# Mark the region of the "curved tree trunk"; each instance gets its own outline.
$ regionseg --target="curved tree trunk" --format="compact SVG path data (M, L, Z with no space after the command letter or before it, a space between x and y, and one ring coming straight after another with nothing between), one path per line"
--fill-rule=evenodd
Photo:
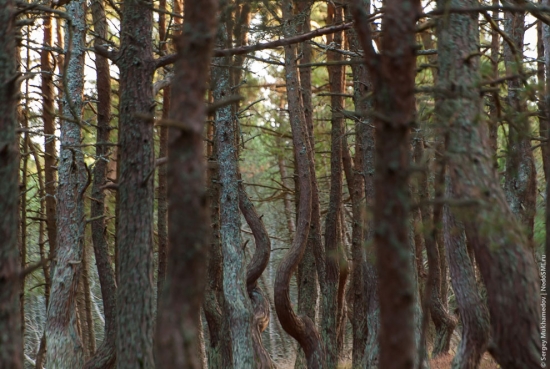
M101 289L105 321L104 340L95 354L85 365L84 369L105 369L114 368L116 356L116 286L115 277L109 254L109 248L106 237L105 204L106 197L102 187L106 184L107 169L110 153L109 138L110 134L111 108L111 91L109 62L106 58L96 53L95 59L98 101L97 106L97 131L96 162L94 168L92 188L92 199L90 204L92 221L91 226L95 257ZM99 0L94 0L91 5L95 31L99 37L94 40L94 45L101 45L107 37L107 21L103 2Z
M310 148L307 141L304 113L301 104L298 71L296 60L296 45L286 45L285 50L285 66L290 122L293 135L293 144L295 153L300 194L296 234L289 251L280 263L278 268L274 287L275 291L275 308L283 329L298 341L305 354L308 368L325 368L325 356L319 335L312 320L305 315L297 316L293 310L289 293L290 279L304 255L306 249L311 219L312 204L310 163L308 161ZM295 25L292 20L293 14L293 4L291 0L285 0L282 4L284 23L283 31L286 38L291 37L295 34Z
M210 0L198 2L186 1L184 11L185 16L183 33L175 39L178 56L175 66L175 74L171 102L171 119L180 123L179 127L170 128L169 136L168 165L169 233L170 255L168 259L166 279L162 293L155 342L157 366L168 369L177 368L203 368L203 363L199 354L200 309L202 304L206 279L206 255L210 232L208 210L205 189L205 176L206 169L203 150L203 139L205 112L204 98L212 49L214 44L216 25L217 1Z
M464 226L456 220L454 212L460 211L459 207L454 209L445 204L443 222L445 243L451 278L451 282L456 298L462 325L462 338L452 363L452 369L478 369L482 356L487 348L489 332L489 315L484 302L479 293L475 276L474 265L468 254L466 246L466 237ZM447 197L452 196L451 189L447 185Z
M14 21L14 3L10 0L0 0L0 177L2 181L0 185L0 238L2 242L0 249L0 328L3 333L0 337L0 367L4 368L23 369L23 342L21 332L21 326L19 305L20 283L20 274L19 255L17 239L18 205L18 164L19 160L16 130L17 125L16 112L18 89L16 82L16 47Z
M447 156L453 201L465 203L455 215L458 221L463 223L468 233L482 277L486 285L489 311L491 319L492 354L503 368L522 368L527 369L540 367L541 346L539 325L540 313L540 296L538 285L538 276L532 254L528 247L528 240L506 201L504 193L494 172L492 157L488 151L488 136L485 123L480 120L480 100L477 85L479 78L478 56L471 58L469 63L463 63L463 54L477 53L478 27L477 14L451 14L440 30L438 48L440 85L437 90L461 91L454 95L442 94L439 109L439 119L443 122L453 122L449 127ZM450 6L470 8L479 5L476 0L453 0ZM441 2L442 9L450 4Z
M81 140L80 124L83 104L82 99L84 80L85 27L85 15L86 7L84 1L71 1L66 8L72 22L66 24L67 29L65 33L66 57L63 77L65 90L63 101L63 116L74 118L79 124L64 120L61 125L61 149L58 167L59 183L57 194L57 218L58 236L52 275L51 297L49 303L46 324L46 337L48 344L46 359L48 368L82 367L84 363L82 343L77 325L76 298L81 269L85 226L83 194L86 189L86 171L80 146Z
M249 226L254 236L256 249L251 261L247 268L246 282L248 295L251 300L254 316L252 331L256 361L256 368L265 369L271 369L275 367L268 352L263 346L261 336L262 332L266 329L269 323L270 312L269 301L262 290L258 286L257 282L261 275L268 265L271 251L271 242L262 220L258 215L253 204L248 197L241 180L239 183L239 207Z

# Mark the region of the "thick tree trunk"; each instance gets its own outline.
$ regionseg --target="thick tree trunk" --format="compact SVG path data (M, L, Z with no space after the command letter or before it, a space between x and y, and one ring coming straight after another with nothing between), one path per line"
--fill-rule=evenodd
M178 57L175 67L176 72L172 88L171 109L171 120L178 122L179 126L171 128L169 133L168 164L169 233L170 255L168 259L166 279L162 293L156 333L156 349L157 367L168 368L202 368L203 364L199 354L200 309L202 305L206 278L206 258L210 232L208 210L205 188L205 171L203 136L204 131L205 109L204 99L211 53L214 44L216 25L217 2L212 0L198 2L186 1L184 11L185 16L182 34L175 39Z
M85 27L85 13L86 7L84 1L73 1L66 6L71 22L66 24L66 54L64 76L63 116L70 117L78 122L62 121L60 141L61 145L60 158L58 166L59 184L57 195L57 230L58 236L53 267L51 292L46 323L46 334L48 345L46 360L49 368L82 367L84 363L82 343L77 326L77 316L75 302L81 272L85 224L84 213L84 192L87 186L86 170L80 145L81 141L80 123L83 104L82 99L84 80Z
M437 90L461 92L453 95L442 94L438 114L440 121L454 123L449 126L447 159L451 183L452 199L463 206L455 214L456 220L463 223L475 253L475 257L487 289L487 297L491 323L492 346L490 350L497 361L503 368L539 368L541 347L539 326L540 312L540 296L538 285L538 277L532 254L528 247L528 240L506 201L504 193L494 172L492 158L488 151L488 137L486 126L480 119L480 103L479 92L476 87L479 77L478 58L474 56L469 63L463 63L464 55L477 52L478 29L477 14L451 14L440 30L438 48L440 85ZM470 8L479 4L474 0L456 0L451 2L450 6ZM442 9L450 4L441 2Z
M85 365L85 369L107 369L114 368L116 356L116 286L115 277L109 254L109 248L106 237L107 231L105 216L105 194L102 188L106 184L109 158L111 150L108 144L110 135L111 107L111 95L110 72L108 60L97 53L95 61L97 80L97 107L96 162L94 168L92 188L92 199L90 203L92 221L91 226L95 257L101 289L105 321L104 340L95 354ZM103 2L99 0L94 0L91 6L94 28L98 36L94 41L94 45L101 45L107 37L107 21Z
M293 143L296 161L300 195L296 233L290 249L279 264L274 287L275 291L275 308L283 329L298 341L305 354L308 368L325 368L325 357L319 334L312 320L304 315L297 316L292 307L289 291L291 276L298 266L306 250L312 211L312 182L309 159L311 148L308 144L303 109L301 105L301 100L298 70L296 62L297 54L295 45L286 45L285 50L285 66L290 123L293 134ZM291 0L285 0L282 4L284 23L283 30L285 38L295 36L296 26L293 20L293 4Z
M526 114L526 105L520 95L522 84L521 77L507 80L508 90L507 104L510 110L506 113L509 125L508 142L508 154L506 160L505 185L505 193L511 209L525 228L530 241L533 236L534 219L536 212L536 171L530 137L531 133L529 120ZM504 58L507 75L522 73L523 53L525 26L525 14L505 12L504 30L513 42L513 47L506 42L504 44Z
M138 367L148 369L154 368L153 349L153 304L154 300L153 277L153 181L150 175L154 167L154 143L152 122L143 116L152 115L154 110L152 82L154 67L152 56L152 1L129 0L124 3L121 28L121 50L117 62L120 71L119 144L118 180L117 233L117 270L118 286L117 290L116 353L118 369Z
M16 112L18 90L16 70L16 56L14 4L12 0L0 0L0 176L2 180L0 186L0 238L2 242L0 249L0 332L0 368L23 369L23 346L19 306L20 278L19 254L17 241L18 203L18 163L19 159L16 132L17 123Z

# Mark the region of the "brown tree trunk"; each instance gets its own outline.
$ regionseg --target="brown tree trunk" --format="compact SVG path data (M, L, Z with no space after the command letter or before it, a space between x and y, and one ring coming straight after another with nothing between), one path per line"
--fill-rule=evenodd
M154 70L154 62L152 54L152 31L153 19L151 3L137 0L125 1L122 11L121 38L121 51L116 61L120 71L119 144L118 180L117 231L117 297L116 346L117 368L139 368L150 369L154 367L153 348L153 304L154 300L153 277L153 179L150 175L154 168L154 147L153 128L151 119L143 117L152 115L154 110L152 81Z
M543 24L541 21L537 21L537 82L541 88L537 103L538 113L539 133L541 137L548 139L549 135L550 121L549 121L545 106L545 66L544 57L545 53L543 35ZM544 177L547 182L550 178L550 153L550 148L548 142L541 142L541 149Z
M202 368L199 350L200 309L202 304L206 279L206 253L210 232L207 200L205 190L205 171L203 140L205 113L204 98L209 65L216 32L217 2L213 0L197 2L186 1L184 11L185 16L182 34L175 39L178 57L175 67L175 75L172 90L171 119L180 125L169 130L168 165L169 234L170 254L168 261L166 279L162 293L156 333L156 350L157 366L168 369L173 368Z
M91 223L93 245L101 289L105 321L104 340L96 352L85 365L85 369L109 369L114 367L116 358L116 286L115 277L109 254L109 247L107 241L107 229L105 217L105 205L106 197L102 187L106 184L109 159L111 150L109 145L111 113L111 87L109 63L107 59L96 53L95 61L97 84L97 109L96 162L94 167L91 200L90 205L92 222ZM98 36L94 41L94 45L101 45L107 37L107 21L103 1L96 0L92 2L91 8L94 25L94 30Z
M534 219L536 212L536 169L530 140L531 133L529 120L526 114L526 105L520 95L522 84L522 78L516 78L507 80L508 90L507 106L511 109L506 113L509 125L508 142L508 153L506 161L505 183L504 185L506 197L513 213L517 216L527 233L529 241L533 236ZM525 26L525 14L505 12L504 30L510 37L513 42L513 48L505 41L504 46L504 58L507 75L522 73L522 63Z
M463 223L475 253L475 257L487 289L487 298L491 322L492 345L488 348L502 368L539 368L541 347L539 326L540 312L540 297L537 273L532 254L528 247L529 242L508 204L493 169L493 162L488 150L488 134L486 128L479 118L481 112L479 91L476 87L480 77L477 57L470 58L470 63L463 63L464 54L477 53L478 35L478 14L450 14L446 26L441 28L438 45L440 86L438 90L462 92L455 95L442 94L439 109L439 121L454 123L449 126L447 159L451 185L452 201L462 205L454 214L457 221ZM475 0L455 0L450 6L469 8L479 5ZM450 4L441 2L442 9Z
M292 307L289 294L290 280L293 273L302 259L306 250L312 211L312 178L309 160L311 148L308 144L304 116L299 88L299 79L296 61L297 54L295 45L286 45L285 50L285 66L289 113L290 122L293 135L293 142L297 168L300 195L296 233L290 249L279 264L274 287L275 293L275 308L283 329L298 341L305 354L308 368L325 368L325 357L319 334L312 320L304 315L297 316ZM293 1L285 0L282 4L283 17L284 21L283 31L285 38L295 36L295 23L293 19Z
M320 238L312 237L313 229L310 228L310 235L307 242L306 251L302 260L298 267L297 277L298 289L298 313L307 315L311 320L315 322L317 313L318 287L318 283L317 272L315 262L315 248L322 247ZM305 121L309 134L313 143L313 111L311 81L311 67L299 67L300 87ZM311 0L296 0L295 15L300 14L297 24L297 33L303 33L311 31L310 16L310 12ZM312 47L308 42L300 43L300 64L312 63ZM295 368L305 368L307 364L303 350L299 349L296 358ZM312 179L315 175L315 171L314 161L312 160L310 169L312 172ZM312 201L318 201L318 196L312 196ZM314 155L312 143L311 145L312 149L312 159ZM298 191L295 195L299 196ZM321 232L318 228L317 232ZM318 246L315 242L319 242Z
M20 282L20 271L17 233L18 215L18 152L17 137L15 131L17 126L16 113L18 86L16 82L16 56L14 4L11 0L1 0L0 5L0 176L2 180L0 186L0 238L2 242L0 249L0 328L3 333L0 337L0 367L4 368L23 369L23 348L19 304Z
M46 359L49 368L82 367L84 363L82 342L77 325L76 298L82 266L82 261L85 225L84 212L84 195L88 180L81 147L81 134L80 129L83 105L82 101L84 74L85 30L85 13L86 7L84 1L72 1L66 8L71 21L66 23L65 41L66 53L63 75L64 83L63 116L76 120L77 124L63 119L61 126L61 147L58 167L59 177L59 185L57 193L57 212L58 242L53 263L52 284L46 324L46 332L48 347Z
M344 132L343 105L344 75L342 66L330 66L329 71L329 82L331 95L331 109L332 113L331 120L330 188L329 205L325 227L325 279L321 288L323 293L322 304L322 335L326 356L327 367L334 368L338 366L338 353L337 342L338 326L337 317L339 313L338 308L338 286L340 270L339 263L338 249L342 241L340 237L340 224L339 220L342 201L342 139ZM340 24L343 20L343 10L341 5L329 5L329 23ZM333 35L332 42L337 49L342 49L342 31ZM342 55L337 52L329 51L327 55L328 61L337 62L342 60Z
M373 48L370 26L366 13L360 1L354 1L354 12L355 24L365 55L365 61L373 77L375 93L374 97L376 136L376 162L374 182L376 197L374 204L374 216L376 256L379 279L380 314L380 367L387 369L396 368L412 368L416 361L415 338L415 284L414 271L409 244L409 229L410 195L409 191L410 137L410 125L414 118L415 107L414 90L416 61L415 50L415 29L417 17L420 11L420 1L402 1L392 0L386 2L382 25L383 49L381 54L377 54Z

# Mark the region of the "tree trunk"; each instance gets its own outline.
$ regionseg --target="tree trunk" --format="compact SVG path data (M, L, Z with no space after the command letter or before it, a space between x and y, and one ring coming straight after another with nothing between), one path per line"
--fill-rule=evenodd
M492 346L490 350L497 361L503 368L539 368L541 347L539 326L540 312L540 298L537 274L532 254L528 247L528 240L506 202L504 193L494 172L492 158L488 151L488 135L485 124L479 119L481 110L478 86L479 77L478 58L473 56L468 64L463 62L464 54L477 53L478 27L477 14L464 14L450 14L447 21L440 31L438 47L440 85L437 90L461 92L453 95L442 94L438 116L441 122L453 122L448 128L448 147L447 156L449 173L451 180L452 201L462 205L455 215L457 221L463 223L473 247L479 268L487 289L487 297L491 323ZM450 6L469 8L479 5L476 0L454 0ZM441 2L442 9L450 4Z
M293 143L296 162L300 195L296 233L289 252L284 256L278 267L274 288L275 292L275 308L283 329L298 341L305 354L308 368L317 368L321 369L325 367L325 356L319 335L313 322L310 318L304 315L297 316L292 307L289 292L291 276L298 266L306 250L312 211L312 178L310 167L311 148L308 144L303 110L301 100L298 70L296 62L296 45L286 45L285 50L285 66L290 124L293 134ZM293 19L293 1L285 0L282 4L283 17L284 21L283 31L285 38L294 37L296 30Z
M150 175L154 168L154 149L153 128L150 119L142 117L152 115L154 110L152 91L152 79L154 71L154 63L152 57L152 2L130 0L125 2L122 12L121 37L121 50L117 62L120 72L119 142L118 183L117 270L118 284L117 292L116 351L117 369L138 367L148 369L154 368L153 349L153 304L154 300L153 277L153 181Z
M203 364L199 354L200 309L202 304L206 279L206 255L210 232L207 198L205 190L205 171L203 136L205 115L204 99L211 53L215 38L217 2L213 0L198 2L186 1L184 11L185 16L182 34L175 39L178 56L175 66L175 74L171 100L171 120L178 122L178 127L169 128L168 162L168 177L169 223L168 228L170 251L168 261L166 279L162 293L156 333L156 350L157 366L168 369L175 368L202 368Z
M320 242L320 234L318 239L311 237L312 233L310 228L310 235L307 242L306 251L302 260L298 267L297 277L298 289L298 313L306 315L315 323L317 312L318 288L318 282L314 250L322 245L316 245L316 241ZM300 86L305 122L309 132L308 136L313 140L313 110L311 84L311 67L299 67ZM296 0L296 6L295 13L300 15L297 21L297 33L304 33L311 31L310 17L311 9L310 11L311 0ZM312 46L307 42L300 43L301 51L300 64L312 63ZM305 368L307 364L303 350L299 349L296 358L295 368ZM314 162L312 161L311 172L314 177ZM312 196L312 202L316 200ZM295 195L299 196L298 191Z
M339 263L338 248L342 241L340 237L340 224L339 220L342 201L342 139L344 132L344 121L342 113L343 106L344 75L342 66L330 66L329 71L329 82L331 95L331 109L332 113L331 120L330 188L329 205L325 227L325 279L321 288L323 293L322 304L322 335L326 356L326 366L334 369L338 364L338 351L337 342L338 326L337 317L339 313L338 308L338 286L340 270ZM338 24L343 22L343 10L341 5L329 5L329 23ZM332 42L337 49L342 49L342 31L333 35ZM342 61L341 53L328 51L327 61Z
M109 159L111 151L109 145L111 113L111 87L109 63L106 58L96 53L95 61L97 84L97 107L96 162L94 168L92 188L92 199L90 203L91 217L92 238L102 296L105 321L104 339L100 347L85 365L85 369L114 369L116 357L116 286L115 277L109 254L109 248L106 237L107 231L105 216L105 205L106 197L102 187L106 184ZM103 0L94 0L91 6L94 28L98 36L94 41L94 45L101 45L107 37L107 22Z
M370 26L366 13L360 1L355 1L354 11L355 25L365 53L365 61L373 77L375 93L374 97L376 137L376 162L374 182L376 197L374 204L374 216L376 256L379 279L380 316L380 367L387 369L398 368L412 368L417 356L415 340L415 301L416 287L409 243L409 231L410 195L409 191L410 139L410 125L414 118L415 108L414 89L416 64L415 47L415 30L417 16L421 10L419 1L402 1L392 0L386 2L382 25L383 49L381 54L377 54L373 48Z
M18 215L18 166L19 160L16 130L17 124L16 115L17 97L19 92L16 80L16 54L14 5L12 0L0 0L0 7L0 175L1 180L0 189L0 238L2 242L0 249L0 329L2 333L0 337L0 368L23 369L23 342L21 332L21 326L19 304L20 284L20 271L17 233Z
M444 205L444 235L447 255L451 277L451 283L454 289L462 326L462 338L452 364L452 369L478 369L482 356L487 348L489 331L489 316L485 304L478 291L474 269L474 265L468 255L466 245L466 237L464 226L456 220L454 212L461 210ZM451 189L447 185L447 197L452 196Z
M534 219L536 212L536 171L530 137L531 133L529 120L526 114L526 105L520 94L523 83L521 77L507 80L508 90L507 104L510 109L507 113L507 117L509 125L508 142L508 154L506 160L505 182L504 186L506 197L513 213L517 216L527 233L529 241L533 236ZM525 14L505 12L504 30L510 37L513 42L513 48L506 41L503 46L506 71L507 75L522 73L522 63L525 26Z
M57 229L58 236L53 267L51 293L46 324L46 333L48 345L46 360L49 368L83 367L83 348L77 325L77 317L75 301L81 272L85 226L84 211L84 195L87 185L86 170L80 145L81 141L80 125L83 105L82 98L84 81L85 25L85 13L86 7L84 1L73 1L67 5L66 9L72 22L66 24L65 41L66 51L64 78L63 116L73 118L77 123L64 120L61 125L61 149L58 167L59 183L57 194Z
M215 141L217 146L219 171L220 191L220 234L223 256L223 287L225 306L231 334L233 364L233 368L252 368L254 361L254 356L252 332L253 321L252 308L247 294L244 261L244 251L242 247L241 232L241 222L239 208L238 177L238 170L236 136L236 123L232 106L228 105L217 110L216 115ZM230 65L230 58L217 58L214 63L223 67L216 67L212 71L214 101L218 101L228 97L232 94L232 86L229 68L223 66ZM230 30L225 23L221 23L218 31L217 48L227 47Z

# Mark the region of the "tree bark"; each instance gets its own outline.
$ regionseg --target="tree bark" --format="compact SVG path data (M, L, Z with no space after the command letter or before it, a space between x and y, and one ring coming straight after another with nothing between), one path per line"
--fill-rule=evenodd
M308 144L306 132L304 113L302 109L298 71L296 60L297 54L295 45L286 45L285 50L285 71L287 88L290 122L293 135L293 143L297 169L300 195L296 233L290 249L279 264L274 287L275 291L275 308L283 329L298 341L305 354L308 368L325 368L325 356L319 335L312 320L304 315L297 316L292 307L289 292L290 280L293 273L302 259L306 250L312 211L312 177L308 160L313 155L308 153L311 149ZM293 1L285 0L282 5L284 23L283 30L285 38L294 36L296 32L296 26L293 20Z
M117 62L120 72L119 142L118 181L118 192L117 261L116 265L118 282L117 290L116 353L117 369L138 368L150 369L154 367L153 348L153 304L154 300L153 275L153 181L150 175L154 168L154 149L153 128L151 120L141 117L152 115L154 108L152 92L152 81L154 70L154 63L152 53L152 1L129 0L125 2L122 11L121 38L121 50Z
M448 127L447 159L451 184L452 200L463 206L455 214L457 221L463 223L468 233L483 280L487 288L487 297L491 323L492 345L488 348L502 368L539 368L541 347L539 326L540 312L540 295L538 289L538 278L532 254L528 248L528 240L506 201L504 193L494 172L492 158L488 151L488 135L486 126L479 118L481 110L477 82L480 78L478 59L475 55L467 63L463 62L466 55L477 52L478 36L478 14L451 14L446 24L440 31L438 47L440 85L437 90L456 92L450 95L442 94L439 109L439 119L443 122L453 122ZM478 5L477 1L467 0L452 1L451 6L469 8ZM450 4L441 2L442 9Z
M251 368L254 364L254 356L252 332L253 323L252 308L247 292L244 262L244 251L242 247L241 232L241 222L239 208L238 177L237 147L236 140L236 123L232 106L228 105L217 110L216 115L215 141L217 146L219 171L220 191L220 234L223 256L223 287L225 306L231 335L233 368ZM228 66L231 62L229 58L215 58L214 63L222 66L213 68L212 72L214 101L218 101L228 97L232 94L232 87L230 72ZM224 21L219 28L216 43L218 47L227 45L231 30Z
M507 104L510 109L507 115L509 125L508 142L508 154L506 160L506 167L504 188L506 196L512 211L518 218L525 229L530 241L533 236L534 219L536 212L536 171L530 137L531 131L528 117L526 115L526 105L520 94L523 82L521 78L507 80L508 91ZM513 42L513 48L505 41L503 45L505 66L507 75L522 73L523 53L525 26L525 14L505 12L504 30L510 37Z
M83 367L83 347L77 324L77 317L75 301L82 267L82 263L85 223L84 215L84 195L87 185L87 172L83 159L83 153L80 147L81 140L80 123L83 105L82 98L84 83L85 23L85 13L86 7L84 1L73 1L67 5L66 10L72 22L66 22L65 42L66 52L64 74L63 116L72 118L79 123L63 120L61 126L61 147L58 167L59 183L57 194L57 230L58 236L53 265L51 293L46 323L46 334L48 345L46 360L49 368Z
M23 342L21 332L21 326L19 304L20 282L20 271L17 233L18 215L18 168L19 158L16 131L17 124L16 112L18 89L16 70L16 48L14 23L15 19L15 8L12 0L0 0L0 7L0 175L2 179L0 186L0 238L2 242L0 249L0 327L2 334L0 334L0 367L4 368L23 369Z
M110 154L110 148L107 144L110 138L111 104L111 87L109 63L107 59L96 53L95 60L97 84L97 105L96 162L94 168L91 199L90 205L91 215L92 241L101 289L105 321L104 340L96 352L85 365L84 369L114 369L116 357L116 286L115 277L109 254L109 247L107 241L107 226L105 218L105 205L106 197L103 188L107 180L107 173ZM94 26L94 30L98 36L94 41L94 45L100 45L107 36L107 22L103 0L93 0L91 7Z
M331 118L330 185L329 205L325 227L325 279L321 288L323 293L322 304L322 335L326 356L327 367L334 368L338 366L338 349L337 344L338 326L337 317L339 313L338 308L338 285L340 272L338 250L342 241L340 235L339 219L342 202L342 139L344 131L344 122L342 113L343 107L344 74L342 66L330 66L329 71L329 82L331 95L331 108L332 114ZM341 5L329 5L329 22L339 25L343 20L343 10ZM336 49L342 49L342 32L336 32L331 39ZM339 61L343 58L340 53L328 51L327 61Z
M184 23L182 34L175 39L178 58L175 67L175 74L171 100L171 119L179 123L180 127L169 129L168 164L169 237L170 253L168 260L166 279L162 293L156 333L156 350L157 366L164 368L203 368L199 353L200 309L202 305L206 280L206 255L210 231L208 209L205 188L205 178L206 168L204 160L203 135L204 130L205 110L204 98L209 64L215 37L216 25L217 1L210 0L199 2L186 1L184 11Z

